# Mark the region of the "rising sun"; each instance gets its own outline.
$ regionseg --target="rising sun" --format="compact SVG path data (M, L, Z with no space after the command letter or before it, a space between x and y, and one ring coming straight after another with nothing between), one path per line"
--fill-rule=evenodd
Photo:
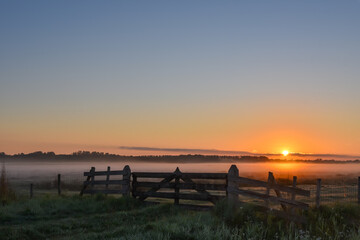
M286 157L289 153L289 151L285 150L281 153Z

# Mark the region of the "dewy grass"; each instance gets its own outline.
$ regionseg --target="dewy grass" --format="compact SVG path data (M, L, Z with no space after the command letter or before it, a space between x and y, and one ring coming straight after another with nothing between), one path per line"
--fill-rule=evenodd
M315 209L310 209L306 215L308 223L302 226L284 221L280 219L262 214L254 210L253 206L248 205L237 207L226 202L219 202L212 211L204 212L196 212L183 209L167 204L147 206L131 198L119 198L97 195L82 197L44 197L27 200L18 200L0 208L0 239L112 239L227 239L282 239L287 240L314 239L360 239L359 227L360 223L360 208L356 205L337 205Z
M85 197L74 196L70 197L59 197L49 196L40 198L36 198L28 200L21 200L0 208L0 219L2 223L6 223L19 222L31 220L59 218L70 216L80 216L88 214L90 215L96 213L106 213L124 210L130 210L139 207L141 203L127 196L124 198L106 197L102 195L98 195L93 197L89 196Z

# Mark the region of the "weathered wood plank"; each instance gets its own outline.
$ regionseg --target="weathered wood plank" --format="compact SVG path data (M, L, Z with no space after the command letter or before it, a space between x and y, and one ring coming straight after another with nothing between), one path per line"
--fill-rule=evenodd
M178 167L177 167L175 172L174 173L176 174L175 181L175 185L174 189L175 193L174 203L175 205L179 205L179 201L180 197L179 199L180 190L178 186L178 185L180 182L180 175L181 173Z
M273 202L283 204L287 204L296 207L304 209L308 209L309 205L305 203L294 200L291 200L278 197L272 196L265 194L254 192L249 190L237 189L233 189L233 191L238 193L239 194L248 196L264 200L272 201Z
M173 173L171 174L173 175L170 175L165 178L160 182L161 184L169 182L177 176ZM150 193L158 191L162 186L161 185L159 187L155 187L151 188L148 192L147 190L147 193ZM142 196L138 199L142 200L145 200L147 197L145 194L144 196Z
M234 179L230 178L231 180L236 182L238 183L251 185L257 187L265 187L265 189L268 185L268 183L264 181L252 179L247 178L243 177L238 177Z
M228 173L181 173L181 176L193 179L222 179L226 180L227 174Z
M320 207L320 203L321 189L321 179L319 179L321 178L317 179L316 195L316 207L318 208Z
M233 189L237 189L238 187L238 185L236 181L234 180L237 180L239 176L239 171L236 165L232 164L228 171L226 182L227 186L226 193L227 198L232 202L237 202L239 201L239 197L237 193L234 191L231 190Z
M213 190L221 190L225 191L226 189L226 184L212 184L194 183L179 183L178 186L181 189L193 189L198 188L196 189ZM164 183L160 184L159 182L135 182L135 184L133 180L133 186L140 187L152 187L171 188L175 188L175 184L174 182Z
M266 192L265 194L267 195L270 195L270 189L267 183ZM267 198L265 201L265 205L268 209L269 207L269 201ZM271 180L269 175L268 178L267 182L270 182Z
M130 181L126 180L94 180L93 182L91 181L85 181L82 183L86 184L101 185L121 184L127 183Z
M106 181L107 181L105 185L106 185L105 188L108 189L108 185L109 185L108 181L110 180L110 175L109 174L111 170L109 165L107 168L108 175L107 173L106 177Z
M122 194L125 192L122 190L116 190L106 189L108 190L104 189L87 189L89 190L84 190L84 192L82 193L87 194L85 193L90 194L95 194L99 193L108 194Z
M287 186L276 184L270 184L270 188L276 190L278 190L283 192L287 192L293 194L301 195L303 196L310 197L310 191L302 189L297 187L293 187Z
M57 187L58 191L58 195L61 195L61 174L58 174Z
M87 187L89 184L83 184L83 187L81 191L80 192L80 196L82 196L84 192L84 191ZM92 174L95 170L95 168L93 167L91 167L90 172ZM91 175L90 174L88 177L87 175L87 179L86 182L87 182L91 179Z
M275 177L274 177L272 172L269 172L269 176L268 180L270 180L269 183L269 184L273 185L277 185L277 183L275 179ZM276 189L274 189L275 193L276 193L277 197L281 199L282 198L282 194L281 191L280 191ZM282 207L284 211L287 211L287 206L285 204L281 203L281 207Z
M224 179L225 181L227 174L225 173L180 173L182 177L183 176L188 177L194 179ZM133 172L133 176L134 175L139 178L165 178L175 173L157 172Z
M140 197L140 198L144 197L145 198L152 197L163 198L174 199L178 196L179 199L190 200L201 200L206 201L215 200L219 200L225 197L223 196L219 196L203 194L191 194L179 193L179 194L167 192L135 192L135 195Z
M122 183L123 196L128 196L130 193L130 186L131 170L130 168L127 164L125 167L124 165L123 172L124 172L123 177L123 185Z
M236 179L228 179L230 180L238 182L236 183L248 184L257 187L261 187L268 188L281 191L304 196L310 197L310 191L302 189L297 187L293 187L276 184L270 184L267 182L259 180L251 179L243 177L239 177Z
M358 195L358 204L360 204L360 177L358 177L358 187L357 185L358 191L357 189Z
M94 187L95 175L95 168L94 166L91 170L93 171L90 171L90 175L89 175L91 178L91 183L90 186L91 184L91 189L95 188Z
M135 198L136 198L136 195L135 194L137 190L137 182L138 184L137 179L138 178L134 175L132 175L132 190L131 188L132 193L132 197Z
M174 174L175 173L161 172L133 172L132 174L138 178L166 178L170 176L173 176Z
M297 176L293 176L293 186L291 187L296 188L297 180ZM294 200L295 200L296 196L296 193L292 193L291 195L291 199ZM308 191L309 193L309 197L310 195L310 191Z
M211 194L205 190L206 189L196 187L196 184L195 186L195 190L200 193L207 195L210 202L211 201L214 204L216 199L211 198ZM189 177L185 175L182 175L181 178L184 182L194 184L195 182Z
M109 175L107 174L112 175L123 175L124 173L124 171L122 170L118 170L120 171L98 171L93 173L89 172L84 172L84 176L94 176Z
M291 186L296 187L297 181L297 176L293 176L293 185ZM295 200L296 199L296 195L295 193L291 193L291 200ZM293 208L290 209L290 210L293 215L295 213L295 209Z

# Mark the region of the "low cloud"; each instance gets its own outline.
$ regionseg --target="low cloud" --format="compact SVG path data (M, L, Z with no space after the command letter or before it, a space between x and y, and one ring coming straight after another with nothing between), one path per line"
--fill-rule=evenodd
M332 158L351 159L360 159L360 156L349 155L345 154L315 154L297 153L291 153L292 156L302 157L305 158L307 157L328 159Z
M177 153L190 154L201 154L224 155L242 155L257 156L278 157L282 157L282 154L262 153L257 153L245 151L231 151L227 150L209 149L204 149L182 148L163 148L135 146L120 146L119 149L128 150L138 151L159 152ZM343 154L331 154L297 153L290 153L289 156L297 157L307 159L305 158L312 159L360 159L360 156Z
M201 149L181 148L165 148L145 147L125 146L120 146L119 149L128 150L146 151L163 152L174 152L179 153L200 154L204 154L227 155L225 154L234 155L255 155L250 152L244 151L231 151L212 149Z

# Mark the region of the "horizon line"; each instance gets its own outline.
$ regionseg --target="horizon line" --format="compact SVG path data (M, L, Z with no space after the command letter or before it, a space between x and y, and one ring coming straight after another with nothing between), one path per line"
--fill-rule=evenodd
M284 156L280 153L256 153L247 151L231 150L209 149L187 148L167 148L136 146L119 146L118 149L131 150L143 151L166 152L182 152L186 153L219 154L223 154L240 155L244 154L252 156ZM324 157L329 158L333 157L338 158L360 158L360 155L342 154L335 154L313 153L305 153L295 152L291 152L287 155L298 157L316 157L320 158Z

